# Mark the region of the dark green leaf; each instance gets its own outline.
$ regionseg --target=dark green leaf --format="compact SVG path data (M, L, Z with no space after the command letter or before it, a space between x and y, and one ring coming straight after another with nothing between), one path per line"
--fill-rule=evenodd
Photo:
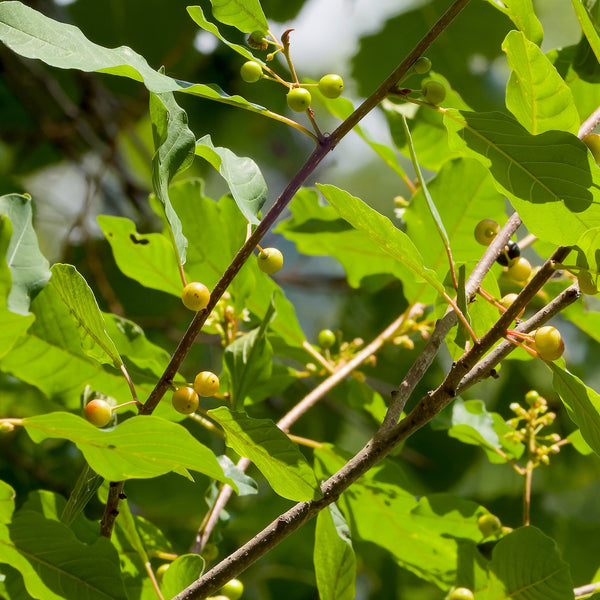
M152 175L153 185L156 195L163 205L167 222L171 231L171 237L177 250L179 259L183 265L186 261L186 250L188 242L182 232L182 227L180 219L172 207L169 196L169 184L176 174L187 169L193 163L195 138L193 133L188 126L187 114L176 102L172 91L167 93L150 95L150 113L152 124L155 152L152 162Z
M92 544L84 544L78 540L73 532L63 524L33 511L25 509L17 512L8 531L1 533L2 542L0 546L0 562L9 564L21 573L28 591L32 597L42 600L80 600L84 598L91 600L125 600L126 596L120 574L118 554L107 538L99 538Z
M250 418L243 413L233 412L224 406L207 412L225 429L227 445L240 455L250 459L265 477L274 491L282 497L296 501L306 501L319 498L321 494L314 473L297 447L271 420Z
M7 307L9 311L22 315L28 315L31 301L35 296L46 284L50 277L49 263L39 250L38 241L32 223L32 205L30 197L17 194L0 196L0 225L6 218L10 221L12 233L5 255L12 283L7 301Z
M501 113L476 113L450 110L446 111L445 122L451 133L452 143L464 149L465 153L478 159L490 170L500 190L507 195L529 230L542 239L555 244L570 245L591 227L600 226L600 173L586 147L577 137L566 132L550 131L534 136L530 134L519 124L508 116ZM557 222L561 222L561 227L556 227Z
M237 339L225 349L224 361L229 373L234 408L241 409L246 397L252 397L253 387L268 380L271 375L273 349L266 335L267 329L274 318L276 313L274 305L272 301L260 326L247 334Z
M562 560L555 542L534 527L522 527L502 538L495 547L489 567L490 579L487 589L481 592L481 598L491 599L532 600L566 600L574 598L572 582L568 564Z

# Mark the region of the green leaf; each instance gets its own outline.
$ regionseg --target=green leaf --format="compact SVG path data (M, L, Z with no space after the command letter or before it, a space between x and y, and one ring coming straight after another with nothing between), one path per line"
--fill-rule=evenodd
M521 124L532 134L538 134L551 130L563 130L577 135L581 119L575 106L571 91L549 60L535 43L528 40L522 32L511 31L506 37L502 47L507 56L508 64L512 71L506 90L506 105Z
M264 62L259 58L255 57L251 51L246 47L230 42L225 38L222 35L216 26L212 23L206 20L205 16L201 7L199 6L188 6L187 10L192 19L203 29L213 34L231 49L239 54L248 60L252 60L264 64Z
M356 559L351 543L349 527L335 503L319 512L317 519L313 557L318 592L320 600L354 600L355 594Z
M177 559L171 563L166 571L160 584L161 590L165 598L172 598L181 592L195 581L201 577L204 569L204 560L199 554L184 554L177 557Z
M600 62L600 36L589 13L589 11L585 4L580 0L571 0L575 12L583 33L587 39L597 61Z
M272 301L260 326L254 329L245 335L236 339L224 351L224 361L229 373L234 409L242 409L245 397L252 397L252 391L255 386L265 382L270 378L272 370L272 363L273 349L266 335L268 327L274 318L276 313L275 307Z
M52 66L65 69L76 69L87 72L95 71L129 78L143 83L148 90L156 94L178 91L260 113L268 112L263 107L250 103L240 96L230 96L215 84L195 84L175 79L152 69L144 58L126 46L111 49L95 44L86 38L77 27L55 21L17 1L5 1L0 3L0 40L16 53L28 58L39 59Z
M217 459L222 468L225 475L235 481L238 488L238 495L241 496L255 494L258 492L258 486L254 479L237 467L229 457L225 455L217 456Z
M212 142L209 134L196 142L195 153L204 158L213 166L227 182L232 195L242 213L250 223L256 224L259 222L258 215L267 198L268 190L264 179L260 170L254 161L249 158L239 157L227 148L215 147Z
M574 598L573 585L568 564L562 560L554 541L535 527L521 527L503 538L495 545L489 567L490 580L487 589L478 591L477 598L484 600L499 600L503 599L520 600L566 600Z
M492 0L487 0L491 5L509 17L521 32L532 42L539 46L543 39L543 31L542 26L536 15L532 4L532 0L503 0L502 4Z
M402 121L403 115L410 119L410 127L416 153L422 167L432 171L439 171L447 160L458 158L462 155L458 150L450 147L448 141L448 132L444 124L443 114L429 107L418 107L404 103L399 104L387 99L381 103L394 144L405 156L410 157L410 153L407 140ZM465 110L469 110L469 107L457 92L453 90L449 81L439 73L427 76L443 83L447 91L444 107Z
M475 157L490 170L500 191L506 194L529 230L543 240L559 245L570 245L582 235L588 228L600 226L600 173L585 145L575 136L566 132L550 131L534 136L528 133L523 127L510 117L501 113L477 113L446 110L445 123L452 133L452 143L464 150L467 155ZM557 222L561 222L561 227L556 227Z
M24 419L23 424L33 441L39 443L48 438L66 439L74 443L81 451L92 469L109 481L120 481L124 479L155 477L172 471L186 475L188 469L202 473L213 479L227 483L236 489L234 482L225 476L214 454L197 440L181 425L153 416L139 416L129 419L110 431L99 430L82 418L70 413L57 412Z
M387 550L398 565L443 589L449 588L455 581L459 549L466 545L473 546L481 540L481 533L477 526L477 518L486 511L476 504L448 494L436 494L418 499L412 493L405 490L406 476L396 463L383 461L354 483L350 491L342 495L338 503L350 525L356 539L372 542ZM315 458L323 465L326 472L331 473L340 469L340 457L333 455L331 449L324 447L315 451Z
M0 523L5 524L10 523L15 506L15 491L10 485L3 481L0 481Z
M79 409L81 405L81 395L86 385L122 402L131 400L131 392L122 373L111 366L104 366L88 356L82 349L78 328L67 307L52 284L46 286L34 300L31 306L36 320L26 334L20 338L11 351L0 359L0 369L38 388L49 398L70 409ZM157 379L137 373L132 375L138 393L140 397L151 392Z
M340 215L357 230L364 231L375 244L380 252L405 265L411 271L414 278L418 281L424 281L430 284L437 291L443 293L444 289L434 272L424 266L421 256L409 237L393 225L390 220L374 210L358 198L352 196L347 192L331 185L316 184L319 190Z
M549 364L553 372L553 387L560 396L563 403L566 407L570 418L579 426L583 438L596 454L600 454L600 396L595 391L588 387L578 378L562 368L554 362Z
M154 233L148 234L138 234L134 223L128 219L121 217L98 216L97 220L112 249L117 265L122 272L129 277L136 280L146 287L166 292L176 296L181 296L182 285L173 248L165 234Z
M106 326L104 320L92 291L85 280L72 265L64 264L54 264L51 270L52 274L51 284L65 304L78 325L82 348L87 355L104 364L112 364L118 368L123 363L113 342L106 331Z
M28 592L32 597L42 600L79 600L83 598L90 600L127 600L120 574L119 556L107 538L99 538L90 544L81 543L72 531L62 523L47 518L35 511L23 509L17 512L9 528L2 527L0 534L0 562L9 564L20 572Z
M212 5L212 13L216 19L225 24L234 26L243 33L251 33L255 31L267 32L268 28L268 24L261 6L259 0L210 0Z
M243 413L230 411L227 407L221 407L208 411L209 415L218 422L225 431L227 445L240 455L252 461L265 477L274 491L283 497L297 502L320 498L321 494L315 475L295 443L270 420L249 418Z
M32 223L32 205L30 197L17 194L0 195L0 225L7 218L10 222L13 231L5 255L12 282L7 301L7 307L9 311L22 315L28 315L31 301L35 296L46 284L50 278L49 263L40 251L37 239Z
M8 249L12 236L12 225L9 219L0 217L0 358L8 353L22 334L27 331L35 319L34 314L29 314L25 316L12 312L8 308L8 299L11 292L12 284L11 272L6 259Z
M182 232L182 227L179 217L172 207L169 197L169 184L175 175L185 170L192 164L194 157L195 136L188 126L187 114L176 102L172 92L150 95L150 110L155 150L152 162L152 175L153 185L156 195L163 205L172 240L175 245L181 263L186 264L186 250L188 242Z
M59 520L69 527L89 502L96 494L103 482L103 478L96 473L86 464L83 468L71 492Z
M170 359L169 353L158 345L154 344L147 339L142 328L132 321L110 313L103 313L106 331L115 344L120 355L130 361L139 369L150 372L157 378L162 375Z

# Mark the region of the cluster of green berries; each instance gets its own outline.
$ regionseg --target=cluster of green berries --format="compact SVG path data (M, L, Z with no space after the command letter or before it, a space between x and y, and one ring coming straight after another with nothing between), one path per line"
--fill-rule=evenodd
M525 396L525 402L527 408L516 402L510 404L510 410L517 415L506 422L512 430L510 437L515 442L525 444L536 467L540 464L548 465L550 461L550 456L560 452L561 437L558 433L542 434L541 430L552 425L556 418L556 413L548 411L548 402L537 391L531 390Z
M293 83L295 84L289 84L289 90L286 96L286 100L289 108L296 112L304 112L310 107L312 100L312 96L308 88L308 84ZM337 74L327 74L320 79L317 85L318 89L323 96L330 99L338 98L342 94L344 87L343 78ZM254 83L265 77L264 67L257 61L251 60L246 62L241 66L240 71L241 78L248 83Z
M214 373L210 371L204 371L197 374L192 387L188 386L184 386L177 389L173 392L172 399L172 405L177 412L188 415L196 411L199 405L199 397L210 397L215 395L219 391L220 383L218 376Z

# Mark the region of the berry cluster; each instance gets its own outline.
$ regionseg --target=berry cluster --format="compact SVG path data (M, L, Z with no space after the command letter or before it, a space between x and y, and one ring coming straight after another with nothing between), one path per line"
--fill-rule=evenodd
M265 57L267 62L272 61L276 53L280 51L284 54L293 77L293 81L289 82L280 77L277 73L266 64L262 64L256 60L249 60L240 67L240 76L246 83L255 83L263 79L267 79L281 83L288 89L286 100L289 108L296 112L305 112L310 108L312 100L310 89L316 87L325 98L333 99L337 98L342 94L344 87L343 78L337 74L326 74L315 84L301 84L298 79L289 52L289 32L286 32L282 38L283 43L276 40L270 33L268 37L261 32L255 32L248 38L248 44L255 49L265 51L272 45L276 49Z
M188 386L184 386L177 389L173 392L172 399L172 404L176 411L182 414L190 414L196 411L199 405L199 397L210 397L215 395L219 391L220 383L218 376L214 373L210 371L204 371L197 374L192 387Z

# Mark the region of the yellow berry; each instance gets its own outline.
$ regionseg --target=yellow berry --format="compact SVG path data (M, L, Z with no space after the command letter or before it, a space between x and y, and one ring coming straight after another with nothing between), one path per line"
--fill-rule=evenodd
M257 259L257 263L260 270L268 274L272 274L275 273L281 269L283 265L283 254L276 248L264 248L259 253Z
M218 392L220 384L219 378L215 373L208 371L202 371L196 376L194 382L194 389L197 393L199 395L203 397L208 397L213 396Z
M199 282L192 282L185 286L182 293L182 301L185 307L193 311L199 311L205 308L208 304L210 300L210 293L207 287L203 284Z
M561 357L564 351L564 344L560 332L555 328L551 326L544 326L537 329L534 336L535 347L541 358L547 361L553 361Z
M527 280L531 274L532 269L531 265L527 259L523 257L518 257L511 262L509 266L507 271L507 275L513 280L517 282L522 282Z
M105 426L110 422L112 414L112 410L109 404L105 400L99 399L93 399L86 405L84 410L85 418L93 425L100 428Z
M172 404L176 411L182 414L191 414L198 408L199 402L198 394L190 387L185 386L178 389L173 393L172 400Z

